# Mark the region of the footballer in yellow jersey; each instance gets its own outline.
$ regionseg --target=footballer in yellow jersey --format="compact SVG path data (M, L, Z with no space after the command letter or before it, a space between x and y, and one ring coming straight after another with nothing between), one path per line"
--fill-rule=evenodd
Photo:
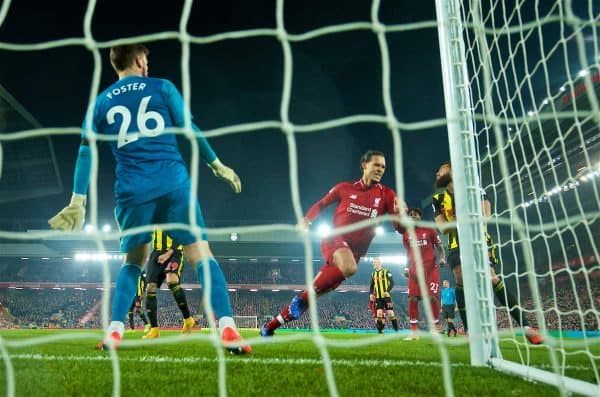
M456 213L454 199L454 189L452 175L452 168L450 163L442 163L436 173L435 187L444 191L433 195L433 202L434 218L442 233L448 235L448 263L453 271L456 281L456 301L460 316L466 333L468 331L462 275L462 260L468 260L472 258L461 258L457 231L456 226L449 227L446 223L454 221L461 215ZM496 253L496 248L490 235L486 231L486 240L490 262L490 268L494 294L502 306L508 307L511 315L516 322L524 328L526 337L531 344L542 344L542 338L535 328L530 327L527 319L522 312L516 299L511 291L507 290L501 276L497 274L494 266L499 263ZM487 219L491 214L491 205L484 193L482 199L483 216Z

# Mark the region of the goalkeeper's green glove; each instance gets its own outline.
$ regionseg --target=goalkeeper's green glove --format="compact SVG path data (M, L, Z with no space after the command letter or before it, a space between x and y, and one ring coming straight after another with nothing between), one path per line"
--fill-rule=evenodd
M239 177L234 170L227 166L221 163L221 162L218 158L211 163L209 165L213 172L215 176L226 181L228 183L235 193L240 193L242 189L241 182Z
M48 220L48 222L52 229L55 229L67 231L76 231L82 228L85 217L85 210L86 196L84 195L73 193L69 205L64 208L55 216Z

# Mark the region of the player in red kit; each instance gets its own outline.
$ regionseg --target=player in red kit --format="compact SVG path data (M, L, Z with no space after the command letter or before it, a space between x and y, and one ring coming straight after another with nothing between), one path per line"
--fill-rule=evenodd
M362 178L355 182L345 182L337 184L320 200L309 209L300 227L306 228L325 208L335 203L338 205L333 216L333 224L336 228L356 223L371 218L386 214L397 214L396 195L394 191L380 183L386 167L384 153L377 151L367 151L361 159ZM375 235L375 224L361 229L322 240L321 251L326 263L320 270L313 280L313 287L316 295L320 296L335 289L347 278L356 273L360 257L365 255L370 244ZM265 337L272 336L275 330L286 323L299 318L308 309L308 290L298 295L275 316L261 327L260 334Z
M445 254L442 242L436 230L431 228L417 226L414 231L417 239L416 244L419 248L423 265L423 273L425 277L424 281L427 288L434 320L436 327L439 323L439 297L440 276L438 267L436 261L435 247L438 252L439 264L442 268L445 264ZM405 269L405 275L408 279L409 314L411 334L406 340L414 340L418 339L418 302L422 297L419 285L417 269L418 262L411 241L411 237L407 231L403 235L403 244L409 255L409 268ZM421 221L421 210L417 208L409 208L408 215L416 222Z

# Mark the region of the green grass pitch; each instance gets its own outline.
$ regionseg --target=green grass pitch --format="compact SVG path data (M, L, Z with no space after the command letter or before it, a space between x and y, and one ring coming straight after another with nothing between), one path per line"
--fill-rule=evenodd
M16 396L110 396L113 392L113 364L110 353L94 350L102 335L100 331L1 330L0 348L3 352L3 368L0 372L0 393L6 395L10 385L6 376L12 370L14 374L14 392ZM356 334L327 332L320 335L330 357L335 381L340 396L445 396L439 346L431 338L423 337L417 341L404 341L401 334ZM159 339L141 342L142 331L127 333L124 344L118 349L121 396L215 396L219 394L219 356L208 331L204 330L183 338L176 332L163 331ZM256 330L244 330L243 335L253 346L253 354L248 356L232 356L224 351L226 389L229 396L326 396L330 394L325 370L319 349L308 332L280 332L269 341L260 339ZM447 338L440 338L448 352L454 395L499 396L554 396L560 394L556 388L530 382L484 367L469 366L468 346L464 338ZM529 347L511 342L502 342L504 358L524 358L538 367L548 369L549 357L546 347ZM594 373L589 357L573 349L573 354L565 355L567 375L594 382ZM596 344L594 354L598 358L600 348Z

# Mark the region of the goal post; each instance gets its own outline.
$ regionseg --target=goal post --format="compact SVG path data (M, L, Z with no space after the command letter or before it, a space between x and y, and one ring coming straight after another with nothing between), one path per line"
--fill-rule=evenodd
M258 329L258 317L256 316L248 316L234 315L233 318L238 328L253 329Z
M597 234L600 211L597 182L600 175L599 123L600 65L598 26L600 7L591 0L580 2L577 7L572 1L536 2L461 0L436 0L436 9L449 143L453 174L455 202L469 333L471 365L486 365L501 371L557 387L561 394L575 393L592 396L600 395L599 342L600 271ZM545 344L533 347L517 336L523 329L514 329L506 308L495 307L485 241L480 192L483 186L495 209L487 227L497 241L501 270L505 283L515 289L518 307L526 318L541 330ZM586 356L590 367L569 366L571 356ZM533 355L545 355L547 362L534 367L529 358ZM509 344L518 352L504 350ZM589 372L582 379L579 369ZM498 331L500 321L506 331Z
M436 7L440 52L450 154L452 166L456 212L462 215L458 220L458 235L461 246L460 250L463 282L469 327L471 365L484 366L490 357L498 357L496 325L490 274L485 241L477 156L474 140L474 127L471 96L468 86L469 82L462 36L463 27L459 15L460 10L458 0L436 0Z

